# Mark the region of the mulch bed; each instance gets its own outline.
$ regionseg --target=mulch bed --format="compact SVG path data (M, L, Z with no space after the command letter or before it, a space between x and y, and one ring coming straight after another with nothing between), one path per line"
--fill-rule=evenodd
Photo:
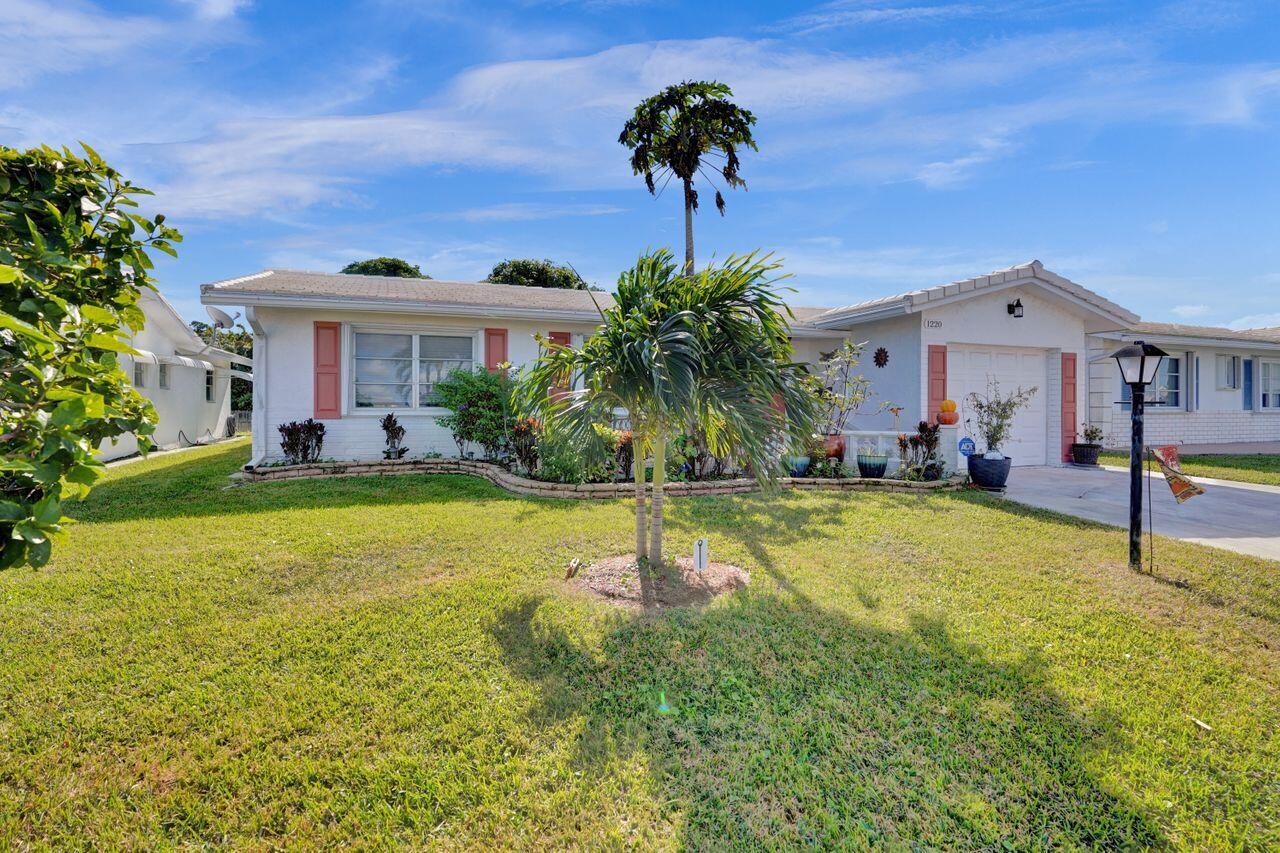
M638 608L695 607L706 605L716 597L746 587L750 581L750 574L738 566L712 561L704 572L695 571L691 557L670 558L662 569L649 569L649 584L643 583L633 554L603 559L580 569L568 583L601 599L620 606Z

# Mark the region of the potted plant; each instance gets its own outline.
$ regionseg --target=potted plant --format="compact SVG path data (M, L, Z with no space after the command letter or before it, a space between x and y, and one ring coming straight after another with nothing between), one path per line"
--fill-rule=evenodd
M919 421L915 435L899 434L898 441L900 460L900 475L902 479L917 481L933 481L942 478L944 465L937 455L941 427L937 424L931 424L926 421Z
M1028 404L1037 391L1037 386L1025 390L1020 387L1009 395L1002 395L997 380L991 379L986 394L970 393L966 398L966 404L971 415L966 420L966 425L974 425L985 443L985 452L981 454L971 454L968 458L968 468L971 480L980 487L989 490L1001 490L1005 487L1011 468L1012 460L1001 453L1000 448L1008 435L1017 412Z
M880 452L873 445L867 444L860 447L857 456L857 464L860 476L864 478L882 478L886 472L888 461L888 455Z
M1077 465L1098 466L1099 455L1102 448L1101 441L1103 434L1102 427L1087 423L1082 425L1080 435L1084 438L1084 442L1070 444L1070 451L1073 463Z
M845 430L849 420L871 398L870 381L857 370L861 354L866 343L854 343L846 339L836 350L820 355L821 372L816 378L816 392L820 405L820 421L822 425L826 458L844 460L846 448Z
M805 477L811 466L815 465L821 460L826 458L826 451L823 437L814 433L805 444L802 453L786 456L784 461L792 477Z
M405 432L405 428L399 424L395 414L390 412L380 420L380 425L384 433L387 446L383 453L385 459L401 459L409 449L401 445Z

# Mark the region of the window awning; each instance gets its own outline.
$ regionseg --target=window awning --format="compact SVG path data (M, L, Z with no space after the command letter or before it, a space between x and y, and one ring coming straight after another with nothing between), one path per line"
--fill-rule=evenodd
M170 364L207 370L212 370L216 369L214 364L206 361L178 355L158 355L152 352L135 347L137 355L131 356L137 361L143 361L155 364Z

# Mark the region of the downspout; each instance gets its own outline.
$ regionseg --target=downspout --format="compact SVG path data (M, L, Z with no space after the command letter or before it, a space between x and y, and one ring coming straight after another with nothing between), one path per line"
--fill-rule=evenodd
M266 460L267 422L267 337L265 329L256 316L256 312L254 306L246 306L246 319L253 333L253 412L251 418L251 458L247 466L256 468Z

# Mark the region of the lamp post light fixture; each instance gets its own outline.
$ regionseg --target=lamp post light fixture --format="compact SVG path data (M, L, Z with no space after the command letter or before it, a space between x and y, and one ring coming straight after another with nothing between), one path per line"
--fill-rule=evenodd
M1140 569L1141 565L1142 500L1145 388L1155 380L1162 359L1169 354L1157 347L1139 340L1112 353L1119 367L1122 381L1131 388L1130 507L1129 565L1133 569Z

